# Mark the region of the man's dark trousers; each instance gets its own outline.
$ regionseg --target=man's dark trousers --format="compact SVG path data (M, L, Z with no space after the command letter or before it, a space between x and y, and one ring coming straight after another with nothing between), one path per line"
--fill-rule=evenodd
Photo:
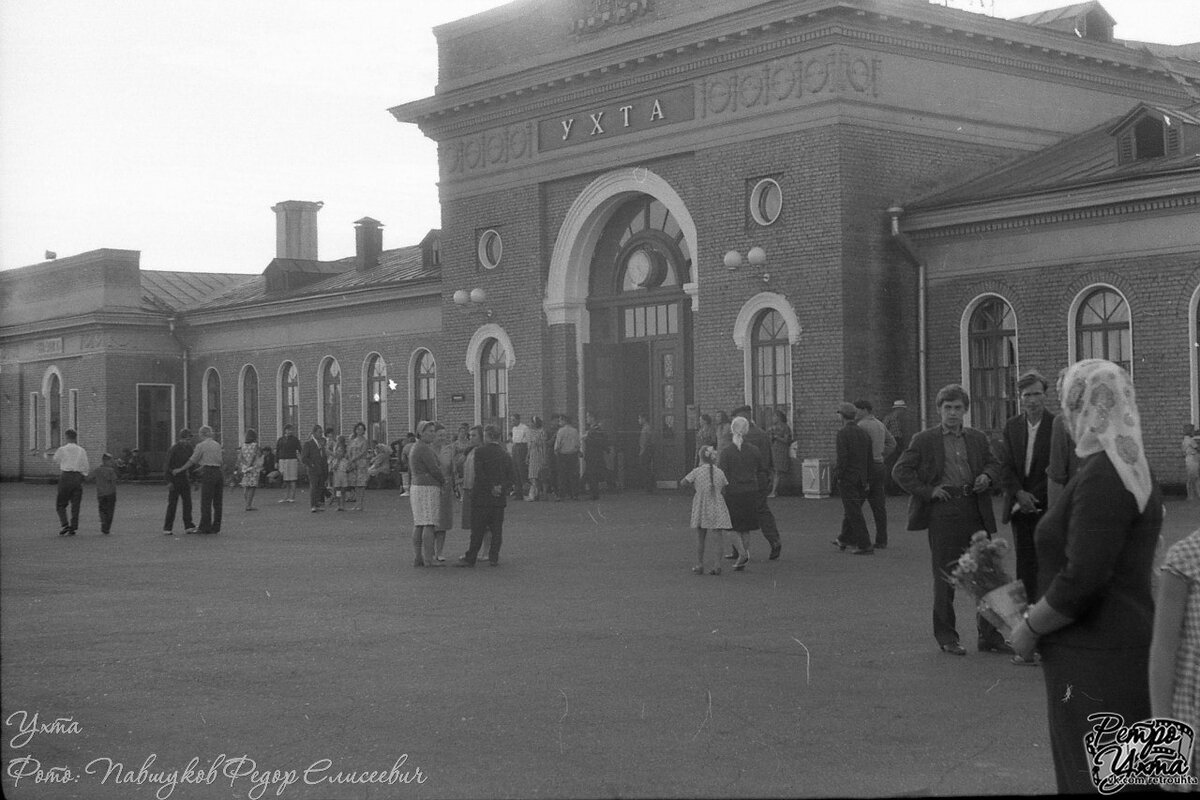
M875 528L875 547L886 548L888 542L886 496L886 489L887 473L884 463L872 461L870 468L867 500L872 511Z
M940 502L934 502L931 507L928 533L934 582L933 625L935 638L939 645L947 645L959 641L954 608L954 588L946 579L956 562L969 545L972 534L984 529L975 496L967 495ZM1000 647L1004 645L1002 635L981 616L977 616L978 643L984 647Z
M505 507L485 505L472 508L470 525L471 531L469 547L465 556L465 561L470 564L475 564L483 539L487 533L491 533L489 556L489 561L493 564L498 563L502 540Z
M308 476L310 491L310 507L317 508L324 506L326 485L327 481L327 470L310 467L308 469Z
M1024 583L1028 602L1032 604L1040 597L1038 590L1038 563L1034 538L1034 533L1042 512L1038 511L1032 514L1021 512L1014 513L1010 521L1015 545L1015 557L1016 577Z
M768 504L767 497L768 491L758 491L758 502L756 511L760 529L764 537L773 549L779 547L781 542L775 518Z
M528 443L513 443L512 454L512 459L516 476L517 485L513 487L513 495L519 498L524 496L525 490L529 484L528 469Z
M178 502L182 504L182 517L185 530L193 528L192 503L190 480L186 474L181 473L176 475L171 475L169 479L169 486L168 503L163 527L163 531L172 531Z
M199 532L204 533L218 533L221 526L224 482L221 468L214 466L205 466L200 469L200 485L201 487Z
M861 486L856 482L852 484L845 481L840 481L838 486L844 512L839 542L846 546L867 550L871 549L871 540L862 508L866 495Z
M77 530L78 526L84 476L81 472L60 472L56 500L56 509L62 527ZM71 512L69 522L66 510L69 503Z

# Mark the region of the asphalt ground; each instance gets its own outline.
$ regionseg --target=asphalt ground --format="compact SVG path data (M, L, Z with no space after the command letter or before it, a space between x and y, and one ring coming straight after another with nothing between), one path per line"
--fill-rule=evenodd
M413 569L408 503L394 490L371 491L364 512L310 514L304 502L279 506L280 490L260 490L255 513L242 511L241 490L227 490L223 531L217 536L160 534L166 487L121 485L112 535L100 535L93 488L87 487L79 536L58 537L53 486L0 483L0 701L3 711L4 795L9 798L288 798L595 797L744 797L1035 794L1055 791L1040 670L974 650L972 605L960 595L956 604L967 658L940 654L931 635L929 558L925 534L903 531L904 499L889 500L890 549L855 557L830 545L842 519L839 500L773 499L783 538L783 558L771 563L758 533L746 572L696 577L689 492L620 493L593 501L510 505L500 567ZM1197 506L1171 500L1163 542L1170 545L1197 525ZM447 554L463 552L467 534L450 532Z

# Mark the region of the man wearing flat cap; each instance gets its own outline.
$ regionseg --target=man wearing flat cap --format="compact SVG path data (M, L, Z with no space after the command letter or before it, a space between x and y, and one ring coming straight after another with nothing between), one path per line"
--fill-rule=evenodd
M866 498L873 456L872 440L868 432L857 424L857 407L849 402L842 402L836 410L843 423L836 436L836 462L833 473L843 505L844 512L841 533L832 543L843 552L849 547L854 555L868 555L874 552L862 507Z

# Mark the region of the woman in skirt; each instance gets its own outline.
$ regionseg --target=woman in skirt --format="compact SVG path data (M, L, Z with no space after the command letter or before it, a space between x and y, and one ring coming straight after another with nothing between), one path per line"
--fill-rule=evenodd
M444 565L434 560L434 535L440 513L441 491L445 481L439 462L439 456L432 446L437 435L435 422L424 420L419 423L416 433L418 440L410 450L409 461L411 476L410 499L413 518L414 567Z

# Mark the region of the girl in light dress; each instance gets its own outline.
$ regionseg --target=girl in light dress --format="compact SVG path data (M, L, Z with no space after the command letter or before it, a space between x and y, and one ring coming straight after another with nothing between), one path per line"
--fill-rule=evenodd
M1156 718L1171 718L1186 723L1200 732L1200 528L1169 548L1161 568L1155 608L1154 629L1149 662L1149 684L1152 715ZM1192 791L1198 787L1182 784L1161 784L1161 788L1173 791ZM1200 777L1197 761L1200 753L1194 751L1191 763L1191 777Z
M240 484L244 489L245 511L253 510L253 500L256 492L263 463L263 455L257 440L257 433L255 429L249 428L245 434L245 441L240 447L238 453L238 465L241 475Z
M332 477L332 485L337 501L337 511L345 511L345 499L349 482L348 468L349 464L347 453L347 441L345 435L339 435L336 440L329 462L329 467Z
M724 472L716 466L716 450L711 446L703 446L699 452L699 465L681 479L681 484L695 486L691 515L691 526L697 530L698 564L691 570L697 574L721 575L720 561L722 546L719 532L732 528L729 512L722 494L728 482ZM714 533L714 541L708 549L711 554L711 565L706 568L705 563L706 542L709 531Z

